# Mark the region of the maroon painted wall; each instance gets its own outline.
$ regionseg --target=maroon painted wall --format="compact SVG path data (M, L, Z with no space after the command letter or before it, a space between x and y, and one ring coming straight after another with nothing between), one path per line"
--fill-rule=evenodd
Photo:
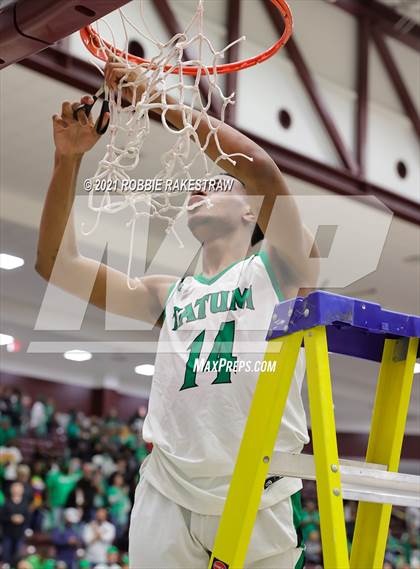
M147 405L147 399L121 394L111 390L90 388L64 383L60 383L48 380L44 380L0 372L0 386L6 386L16 388L34 399L40 395L46 397L50 397L55 401L56 409L61 412L67 412L73 409L79 410L88 415L93 415L104 416L109 413L111 408L115 408L122 419L126 419L130 417L140 405Z
M341 432L337 434L337 440L339 456L343 458L360 457L365 457L368 444L368 433L359 433ZM416 435L405 435L403 443L401 458L405 459L420 460L420 436ZM313 454L312 441L305 447L304 453ZM312 439L311 431L309 433Z

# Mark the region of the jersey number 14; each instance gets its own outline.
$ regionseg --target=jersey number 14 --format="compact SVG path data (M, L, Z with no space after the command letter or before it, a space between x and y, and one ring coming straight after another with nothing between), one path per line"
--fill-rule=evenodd
M231 383L231 371L238 357L232 355L235 330L235 321L222 323L216 336L214 342L212 349L206 361L201 358L201 353L206 331L204 330L197 335L188 348L190 352L186 366L184 378L184 382L180 390L197 387L196 378L198 371L214 371L218 374L212 384L222 384Z

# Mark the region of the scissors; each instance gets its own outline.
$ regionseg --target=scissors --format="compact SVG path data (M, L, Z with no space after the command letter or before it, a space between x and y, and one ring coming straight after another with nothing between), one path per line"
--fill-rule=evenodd
M97 133L101 135L106 132L109 124L109 119L106 124L103 124L104 118L105 113L109 112L108 88L105 86L103 84L93 96L93 103L89 104L88 103L82 104L75 108L73 112L73 116L74 120L78 120L78 114L80 110L83 110L86 116L89 117L92 109L98 99L102 94L105 97L102 103L100 114L96 122L95 128Z

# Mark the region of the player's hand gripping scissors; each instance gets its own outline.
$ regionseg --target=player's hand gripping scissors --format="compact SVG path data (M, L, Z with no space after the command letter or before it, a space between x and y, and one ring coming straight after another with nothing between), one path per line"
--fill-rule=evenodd
M101 135L106 132L109 124L109 118L105 125L104 122L104 118L105 114L109 112L109 90L106 85L102 85L98 90L93 96L93 103L89 104L88 103L82 104L75 108L73 112L73 116L74 120L77 120L79 111L83 110L86 116L89 117L92 109L98 99L102 95L104 95L104 98L99 116L96 122L95 128L97 133Z

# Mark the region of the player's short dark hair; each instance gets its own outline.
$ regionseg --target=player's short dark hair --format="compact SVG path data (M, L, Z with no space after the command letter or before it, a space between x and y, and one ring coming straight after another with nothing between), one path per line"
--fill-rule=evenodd
M264 234L257 222L254 228L253 233L251 239L251 246L254 246L264 239ZM222 175L232 178L236 180L245 188L245 186L243 182L236 177L224 171Z
M251 239L251 245L254 246L264 239L264 234L257 222L255 226Z

